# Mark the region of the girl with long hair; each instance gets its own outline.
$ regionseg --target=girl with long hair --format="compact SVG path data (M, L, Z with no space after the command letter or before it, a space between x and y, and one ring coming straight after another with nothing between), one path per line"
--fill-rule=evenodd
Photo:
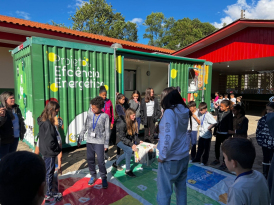
M154 141L155 124L159 119L161 115L161 112L159 104L157 99L155 99L154 95L154 91L152 88L148 88L146 89L145 98L142 99L141 104L141 111L140 109L141 117L141 121L145 128L145 141L148 142L153 143Z
M126 167L125 174L131 177L136 177L136 176L131 170L130 166L130 162L132 154L132 151L137 151L137 148L136 143L137 145L143 142L138 138L137 132L138 134L138 125L136 119L136 112L132 108L128 108L125 114L125 118L124 116L120 116L117 121L116 127L117 131L117 135L119 136L120 140L120 142L116 145L122 149L123 149L124 153L120 156L116 162L114 162L112 166L118 170L118 171L122 171L124 169L123 168L119 166L122 160L126 159Z
M136 118L138 125L138 130L140 129L141 117L140 110L141 104L140 106L141 99L140 92L138 90L134 90L131 96L131 98L129 102L129 107L133 109L134 111L135 109L136 114Z
M161 100L161 105L164 110L163 116L159 124L159 136L158 151L159 149L157 184L158 189L157 200L158 204L163 205L170 204L171 200L171 196L173 192L173 184L175 185L176 191L176 199L178 204L187 205L187 193L186 182L188 165L189 157L189 145L190 141L187 135L188 122L190 117L190 112L183 100L178 91L173 89L166 88L172 90Z
M37 120L39 127L39 151L42 155L44 158L45 163L47 172L46 176L47 190L45 198L45 200L50 202L53 201L59 201L63 198L61 193L54 193L53 188L53 179L55 168L55 160L61 151L60 145L59 145L57 137L58 135L57 131L55 127L55 118L60 109L60 107L58 103L54 101L49 101L45 107L41 115L39 116Z

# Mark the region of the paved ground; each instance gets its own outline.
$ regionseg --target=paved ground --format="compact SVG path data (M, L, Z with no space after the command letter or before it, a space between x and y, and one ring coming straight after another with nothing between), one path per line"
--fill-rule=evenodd
M87 167L86 154L86 148L87 147L83 146L79 148L73 148L65 149L63 152L63 159L62 166L63 174L85 168ZM255 134L258 120L261 118L257 116L246 115L249 120L249 129L248 134L250 139L251 138L256 148L257 157L256 157L254 165L254 169L259 171L262 172L262 152L261 148L257 143L255 138ZM210 155L209 162L210 163L215 160L214 155L215 137L212 138L212 139ZM21 142L20 141L18 148L18 150L25 150L32 151L25 143ZM112 146L110 148L109 154L113 159L116 155L116 147Z

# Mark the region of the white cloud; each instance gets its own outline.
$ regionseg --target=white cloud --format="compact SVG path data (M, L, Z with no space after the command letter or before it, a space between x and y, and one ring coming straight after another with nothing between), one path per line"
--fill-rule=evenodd
M135 18L131 20L132 23L136 23L138 25L142 25L143 21L143 19L141 18Z
M16 11L16 13L19 17L23 17L25 19L29 20L30 18L30 14L26 12L22 11Z
M232 22L241 17L241 9L245 10L245 18L254 19L274 19L274 0L254 0L249 4L244 0L237 0L237 3L230 5L228 5L226 9L222 11L227 15L219 20L221 21L212 23L216 28L220 28L225 24L223 23L228 24Z
M75 4L70 4L69 3L68 8L71 8L82 7L85 3L89 3L87 1L79 0L75 0Z

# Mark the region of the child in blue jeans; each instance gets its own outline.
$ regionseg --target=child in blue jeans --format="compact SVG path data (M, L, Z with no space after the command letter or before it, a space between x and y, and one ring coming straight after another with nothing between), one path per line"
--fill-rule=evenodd
M199 121L198 115L200 115L198 109L197 110L195 101L191 101L188 103L188 107L189 109L192 113L191 119L192 123L192 128L189 121L187 135L190 138L192 146L191 153L191 161L194 160L194 159L196 155L196 150L197 138L198 126L200 123L200 119Z

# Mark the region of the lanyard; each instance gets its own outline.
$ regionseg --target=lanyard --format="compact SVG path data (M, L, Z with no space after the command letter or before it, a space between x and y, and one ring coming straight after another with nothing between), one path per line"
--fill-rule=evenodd
M203 120L202 118L201 126L203 126L203 124L207 111L204 115Z
M241 174L236 177L235 182L239 177L243 176L248 175L253 173L252 169L251 171L248 171Z
M94 122L95 115L94 113L93 122L93 132L95 130L97 123L101 115L102 114L99 115L97 119L95 125Z

